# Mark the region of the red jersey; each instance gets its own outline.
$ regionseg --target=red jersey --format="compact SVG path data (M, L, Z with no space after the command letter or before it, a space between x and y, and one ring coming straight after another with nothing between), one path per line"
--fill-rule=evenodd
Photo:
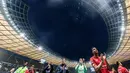
M125 67L121 66L119 66L118 69L118 73L129 73L127 69Z
M94 56L90 58L90 60L92 64L93 65L99 66L98 65L100 64L101 60L101 58L99 57L94 57ZM109 73L108 66L107 67L107 62L106 59L103 63L99 73Z
M26 70L25 73L35 73L34 70Z

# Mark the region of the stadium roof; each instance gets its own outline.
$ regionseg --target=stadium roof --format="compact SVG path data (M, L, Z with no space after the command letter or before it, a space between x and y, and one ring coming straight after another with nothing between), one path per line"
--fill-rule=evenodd
M1 0L0 3L0 48L2 48L13 52L36 60L40 60L40 59L44 58L46 61L51 62L54 64L60 64L62 57L54 53L49 51L43 46L41 46L37 45L37 43L35 39L35 35L31 29L31 27L28 22L28 11L29 7L25 3L20 0ZM107 54L109 62L109 63L114 64L116 60L122 61L129 60L130 58L128 55L130 55L130 32L130 1L128 0L102 0L104 5L101 4L99 0L91 1L93 0L88 0L88 2L87 2L84 0L83 0L85 3L91 6L93 6L93 8L97 10L102 17L106 23L108 29L109 37L109 48ZM77 62L69 60L67 60L67 65L70 67L74 67L77 63ZM88 67L92 65L88 64L90 63L88 62L86 63ZM108 1L109 1L110 4L108 6Z

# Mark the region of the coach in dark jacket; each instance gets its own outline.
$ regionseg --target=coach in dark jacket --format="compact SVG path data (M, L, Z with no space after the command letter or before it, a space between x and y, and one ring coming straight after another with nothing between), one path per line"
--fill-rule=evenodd
M44 68L43 73L53 73L53 65L51 63L47 63L49 64Z
M62 63L57 67L56 72L57 73L69 73L67 65L65 63L65 59L62 59Z

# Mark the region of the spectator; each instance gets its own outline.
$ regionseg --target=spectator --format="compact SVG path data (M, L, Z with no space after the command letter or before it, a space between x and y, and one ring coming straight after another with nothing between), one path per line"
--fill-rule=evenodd
M111 72L110 70L110 73L117 73L115 69L113 67Z
M28 62L26 62L25 61L24 66L18 68L14 73L25 73L26 70L28 70L28 66L27 68Z
M14 73L15 69L16 68L12 68L10 71L10 73Z
M40 70L38 69L36 69L36 73L40 73Z
M87 72L87 68L84 63L85 59L80 58L79 60L79 64L77 65L76 65L75 69L77 72L78 73L86 73Z
M65 63L65 59L62 59L62 63L57 67L56 72L59 73L69 73L67 65Z
M53 71L53 65L50 63L48 63L48 64L43 71L43 73L52 73Z
M33 65L29 68L31 69L26 70L26 72L24 73L35 73L34 69L34 65Z
M116 63L118 67L118 73L129 73L129 72L126 68L122 66L121 62L116 62Z

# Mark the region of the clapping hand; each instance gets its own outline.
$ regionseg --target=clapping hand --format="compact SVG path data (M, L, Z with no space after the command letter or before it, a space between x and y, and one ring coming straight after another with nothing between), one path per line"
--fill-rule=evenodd
M104 52L104 56L103 57L105 61L106 58L106 54Z
M102 52L100 55L101 60L104 61L104 58Z

